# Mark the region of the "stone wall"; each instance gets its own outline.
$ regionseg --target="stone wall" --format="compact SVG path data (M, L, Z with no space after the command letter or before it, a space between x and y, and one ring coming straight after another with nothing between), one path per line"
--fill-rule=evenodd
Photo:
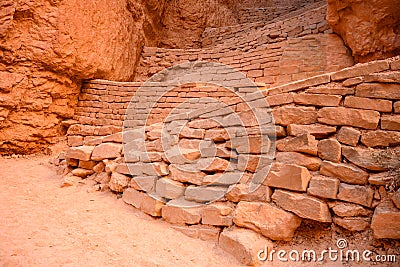
M81 97L82 106L99 106L88 113L88 125L74 124L67 130L71 148L65 154L66 162L72 172L67 178L67 182L84 178L96 181L99 190L109 188L115 192L122 193L124 201L150 215L178 225L178 229L197 237L219 241L221 247L228 248L227 243L237 242L243 227L253 230L245 232L268 244L265 238L276 240L290 240L303 219L307 219L326 224L334 224L353 232L372 229L375 238L400 238L400 188L399 176L400 138L400 59L396 57L388 60L371 62L272 88L245 88L239 85L234 87L236 92L243 92L250 100L244 102L234 98L231 91L202 84L192 84L177 87L157 103L154 117L165 122L167 133L175 132L177 138L168 139L171 144L180 146L185 152L182 164L187 166L194 160L201 159L205 154L197 150L202 141L213 140L217 145L217 153L210 165L194 172L184 172L169 160L175 155L160 145L163 134L162 125L156 121L150 121L144 129L122 133L120 127L111 127L101 118L93 117L102 106L107 106L111 113L107 113L114 122L121 118L128 99L138 89L138 84L126 84L98 81L94 81L86 85ZM223 121L229 121L230 113L221 108L211 108L195 101L201 97L213 98L228 105L235 114L244 119L247 135L235 127L222 127L208 118L219 118ZM269 128L260 127L261 131L254 130L253 120L246 105L267 99L270 107L265 118L272 113L275 124L272 135ZM172 117L160 112L191 101L198 106L198 113L179 113ZM249 193L249 184L272 161L272 166L256 191ZM139 106L147 107L145 102L131 110L127 119L142 120ZM229 191L216 202L203 206L197 205ZM243 263L251 263L254 255L237 255ZM237 169L245 173L239 180L228 174ZM133 141L127 149L122 146L127 133ZM272 155L265 145L264 141L276 146L276 153ZM148 153L144 156L139 141L144 142ZM148 196L147 192L156 192L157 199ZM243 146L243 137L250 144L247 148ZM84 123L82 115L79 120Z

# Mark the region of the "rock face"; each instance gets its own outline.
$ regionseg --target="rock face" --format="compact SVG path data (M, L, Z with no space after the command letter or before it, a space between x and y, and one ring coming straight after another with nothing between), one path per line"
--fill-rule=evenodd
M397 1L385 0L370 0L366 1L350 0L338 1L340 0L328 0L328 9L327 20L334 32L340 35L353 52L356 61L362 62L394 56L400 54L400 6Z

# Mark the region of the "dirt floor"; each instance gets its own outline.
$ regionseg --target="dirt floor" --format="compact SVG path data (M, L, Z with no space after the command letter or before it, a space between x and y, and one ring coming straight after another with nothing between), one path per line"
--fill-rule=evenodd
M224 252L213 243L190 238L172 229L169 224L145 215L125 203L110 192L100 192L88 193L88 187L84 185L61 188L62 177L57 175L54 168L49 164L49 157L37 156L38 157L5 159L0 157L0 266L151 266L239 266L231 255ZM400 266L399 241L380 241L372 240L371 233L354 234L311 222L305 222L296 234L296 238L291 243L275 242L276 249L292 250L313 249L320 251L329 247L336 248L336 240L343 237L348 241L350 249L371 250L377 253L388 254L397 254L397 263L334 263L326 261L318 263L276 263L265 262L265 266L392 266Z

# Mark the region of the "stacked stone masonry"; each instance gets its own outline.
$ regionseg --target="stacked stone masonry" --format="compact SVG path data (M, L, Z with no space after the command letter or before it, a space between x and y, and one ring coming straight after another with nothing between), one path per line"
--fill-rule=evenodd
M372 228L375 238L400 239L399 163L400 153L400 57L358 65L338 71L271 88L260 87L263 99L268 101L275 124L274 129L254 130L254 118L245 115L250 111L246 104L235 98L231 91L205 84L191 84L177 87L157 103L144 130L121 134L121 127L128 101L139 87L138 83L118 83L103 81L93 81L85 85L78 110L77 123L70 126L68 133L70 149L64 154L71 172L70 176L96 180L101 188L108 188L123 195L123 200L146 213L175 225L180 230L192 236L217 241L222 247L240 239L246 244L247 237L264 242L270 240L290 240L304 218L326 224L335 224L350 231L364 231ZM222 128L211 118L218 117L223 120L231 116L222 109L201 106L201 111L191 117L168 114L173 108L199 97L208 97L227 104L234 113L245 119L247 135L235 127ZM201 142L213 140L217 145L216 155L210 165L194 172L184 172L168 160L174 156L173 147L165 149L160 145L163 132L160 121L164 121L168 133L175 132L177 138L169 140L171 144L178 146L185 152L181 163L188 165L191 161L206 158L207 154L198 147ZM129 150L123 151L124 134L145 142L148 153L144 153L138 142L133 142ZM249 193L249 181L260 173L264 175L261 184L256 191ZM271 154L266 145L259 145L263 140L276 147L276 154ZM237 86L235 90L245 92L251 96L255 88L244 88ZM248 151L240 145L246 138L251 144ZM245 174L238 179L234 170L242 170ZM255 259L248 255L243 262L249 264ZM268 173L261 172L270 162L272 166ZM215 198L219 200L208 205L198 206ZM153 197L145 192L153 192Z

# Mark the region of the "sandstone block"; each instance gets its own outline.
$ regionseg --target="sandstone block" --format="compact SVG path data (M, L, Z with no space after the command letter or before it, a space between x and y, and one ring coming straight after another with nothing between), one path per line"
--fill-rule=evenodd
M194 120L188 123L188 127L200 129L209 129L219 127L220 125L218 122L212 119L196 119L198 120Z
M346 107L359 109L374 110L381 112L391 112L392 110L392 102L388 100L373 99L351 96L347 96L345 99L344 106Z
M382 61L378 61L369 64L359 65L347 68L346 68L331 75L331 78L333 81L342 80L359 76L362 76L367 75L371 73L378 72L389 69L389 65L388 62Z
M148 214L154 217L160 217L161 215L161 210L164 205L164 203L160 201L145 193L140 192L133 189L134 188L129 188L125 190L124 191L123 196L122 198L124 202L131 205L147 214Z
M370 227L370 218L360 217L350 217L344 218L338 217L334 217L333 220L334 223L350 231L356 231L358 232L366 230Z
M287 138L280 140L276 142L276 146L279 151L290 152L302 152L307 154L316 155L317 155L318 151L318 142L315 138L315 137L309 134L302 134L304 135L300 135L293 138Z
M76 159L84 161L88 161L91 159L91 155L93 151L94 147L92 146L80 146L78 147L72 147L67 150L66 155L67 158Z
M102 162L100 162L96 164L93 168L94 172L96 173L100 173L104 171L105 169L105 164Z
M311 179L307 193L310 195L323 198L336 199L340 182L339 179L322 176L313 176Z
M322 162L319 158L314 157L295 152L279 152L277 153L276 154L276 160L278 163L293 164L306 167L308 169L312 171L318 171Z
M266 185L271 187L282 188L296 191L300 191L304 192L307 190L308 184L311 178L311 175L307 168L295 165L285 165L278 171L270 171L264 183Z
M196 129L188 127L183 127L181 131L179 133L179 137L182 138L186 138L203 139L205 134L205 130L203 129Z
M394 112L396 113L400 113L400 101L398 101L394 103Z
M79 161L79 163L78 167L81 168L89 170L93 170L94 172L94 168L98 163L94 161Z
M68 136L68 146L73 147L82 146L83 144L83 137L81 136Z
M321 159L330 161L335 162L340 162L341 160L341 146L339 142L335 139L327 139L319 141L318 146L318 155Z
M384 202L376 207L372 220L371 228L373 229L375 238L381 238L400 239L400 211L394 207L392 203L388 202Z
M339 106L342 97L341 96L333 95L317 94L305 93L301 93L299 94L295 94L294 97L294 102L297 104L305 105L322 106Z
M302 194L281 190L276 190L272 196L272 200L279 206L285 210L290 211L303 218L314 220L322 222L331 222L332 220L327 204L323 201L319 199Z
M67 175L62 182L60 186L62 188L78 185L77 184L84 182L83 181L82 177L77 176L70 174L72 175Z
M235 148L238 153L247 153L245 154L251 153L253 154L266 153L270 150L271 142L268 136L247 136L243 137L235 137L235 138L231 140L230 144L231 148Z
M218 226L231 226L233 223L233 213L234 209L232 204L221 202L216 202L218 203L213 203L208 205L203 208L202 213L202 224Z
M238 172L237 173L233 172L226 172L224 173L218 173L213 175L209 175L205 176L203 180L203 184L208 185L218 185L227 186L238 183L242 177L242 173Z
M103 143L117 143L122 144L123 142L123 133L121 132L117 132L119 133L112 134L104 137L102 140Z
M176 199L182 197L184 194L186 189L184 185L182 183L166 178L160 178L156 183L156 192L158 195L167 199Z
M230 187L226 196L227 199L233 202L247 201L252 202L250 201L263 202L269 202L272 194L272 190L268 187L264 185L260 185L255 191L251 192L248 190L250 189L248 184L237 184Z
M224 159L218 157L214 157L210 162L209 160L204 158L199 160L199 162L198 163L201 168L202 171L211 172L219 172L228 171L230 166L230 162Z
M317 122L317 112L314 107L298 107L284 106L286 107L281 107L274 110L273 111L272 113L276 124L286 126L292 124L306 124L304 125L312 124Z
M205 173L197 171L191 172L182 169L177 166L179 165L172 164L170 165L169 166L170 175L169 177L170 179L184 183L189 183L197 185L201 185L203 184L203 180L206 175Z
M118 173L114 172L113 174L112 172L110 183L109 181L109 186L112 191L119 192L123 192L125 188L127 188L131 178L125 175Z
M366 208L362 206L356 204L343 202L335 202L332 208L333 211L337 216L342 217L360 217L360 216L364 217L368 217L372 215L373 211Z
M352 184L364 185L368 183L368 173L359 168L351 165L338 163L328 162L330 161L324 161L321 166L320 172L322 175L339 178L343 182L347 183Z
M381 128L385 130L387 130L400 131L400 115L382 115L381 124Z
M305 125L289 124L287 130L288 128L288 135L297 136L305 134L309 134L314 136L317 138L325 138L332 134L336 133L336 127L332 126L320 125L322 124Z
M191 225L200 223L201 219L201 208L197 206L199 204L188 201L181 199L175 199L177 200L172 200L162 207L162 218L166 221L173 224L187 224Z
M322 86L324 87L311 88L306 90L306 93L319 94L338 95L350 95L354 94L355 90L353 88L337 87L332 87Z
M318 122L327 124L331 125L344 126L352 126L361 128L366 129L376 129L378 125L380 118L380 113L376 111L368 110L353 109L349 108L341 107L326 107L319 110L318 115Z
M371 174L368 180L368 181L371 185L386 186L390 184L395 179L397 175L396 173L388 172L380 172L382 173Z
M173 225L172 228L183 233L184 234L190 237L195 238L206 241L218 242L221 230L219 227L215 227L207 225L191 225L187 226L179 225Z
M205 137L203 138L212 140L215 142L222 142L228 140L230 140L230 137L228 133L225 129L211 129L206 131L205 136Z
M97 183L101 184L108 185L109 181L110 183L111 176L110 174L105 172L100 172L102 173L96 173L94 177L94 179Z
M399 209L400 209L400 189L398 189L392 196L392 198L391 198L394 205Z
M90 175L94 173L94 171L92 170L85 169L81 168L77 168L73 170L72 171L71 173L76 176L83 178L85 178Z
M234 219L234 223L238 226L248 228L274 240L289 240L293 237L295 230L301 225L301 219L297 216L291 213L281 209L269 203L255 202L248 202L240 201L236 209Z
M388 150L368 149L348 147L342 147L342 153L345 158L354 164L361 167L365 168L369 170L378 171L384 171L390 168L396 168L398 165L398 157L395 150Z
M387 131L377 130L378 131L373 131L362 134L361 141L365 146L370 147L384 147L395 146L400 145L400 132ZM382 122L381 127L383 127L383 119ZM400 124L400 119L399 122Z
M359 204L367 207L371 207L373 199L374 194L374 190L370 188L365 186L355 185L350 185L342 183L341 183L339 187L339 192L337 196L338 199L352 203Z
M279 94L271 96L268 96L265 98L269 105L270 106L280 106L280 105L293 103L294 99L293 98L293 93L282 93L284 94Z
M361 132L353 128L349 127L341 127L341 128L338 133L337 138L339 142L352 146L356 146L357 145L359 140L360 140Z
M387 99L396 100L400 100L400 84L384 83L365 83L358 85L356 88L356 96L361 97L374 98Z
M156 181L158 180L158 177L156 176L135 176L130 180L129 187L131 187L138 191L152 192L156 191L155 190Z
M185 199L191 201L199 202L199 203L215 201L220 199L224 197L228 189L229 188L218 186L206 186L208 187L203 186L199 187L193 186L188 186L185 192Z
M106 159L110 159L117 158L121 156L122 146L121 144L109 143L102 143L94 148L91 158L96 161L100 161Z
M271 156L256 155L248 154L240 154L238 158L238 163L237 167L239 171L244 171L255 172L263 169L271 164L272 162Z
M255 232L247 229L239 228L233 227L235 228L226 228L220 235L219 242L219 246L225 251L233 255L241 264L245 265L252 266L258 263L258 259L257 255L260 250L265 250L266 246L269 251L273 248L273 244L270 240Z

